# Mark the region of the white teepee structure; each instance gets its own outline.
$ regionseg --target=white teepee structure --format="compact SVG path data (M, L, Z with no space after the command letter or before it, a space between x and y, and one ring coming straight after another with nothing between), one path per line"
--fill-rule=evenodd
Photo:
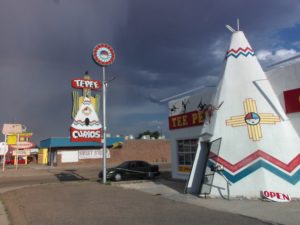
M222 106L214 111L210 122L206 122L200 136L199 145L187 188L192 191L194 185L200 185L201 193L217 196L230 194L231 197L260 197L260 192L265 190L283 193L287 193L292 197L300 198L300 137L289 120L272 87L268 80L243 32L232 30L231 43L226 55L226 61L223 76L219 83L212 106ZM199 162L204 160L205 154L201 154L204 144L219 139L218 145L211 145L206 168L199 169ZM208 188L208 191L203 190Z

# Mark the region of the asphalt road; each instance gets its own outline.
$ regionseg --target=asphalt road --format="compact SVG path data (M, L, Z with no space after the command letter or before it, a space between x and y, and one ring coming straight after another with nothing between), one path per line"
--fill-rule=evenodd
M97 175L100 169L96 166L89 167L80 167L75 169L71 167L69 168L58 168L52 167L54 168L41 167L39 170L39 166L35 169L24 167L19 168L19 170L15 170L13 167L6 169L6 171L0 173L0 193L7 190L7 189L11 189L31 185L44 184L53 183L57 183L69 181L97 181L98 179Z
M216 224L245 225L268 224L258 220L242 216L208 209L197 206L166 199L158 195L152 195L133 190L124 189L116 186L106 185L93 181L81 180L83 181L62 182L42 185L20 189L4 193L1 197L9 213L10 220L13 225L86 225L144 225L156 224L165 225L173 225L178 224L182 225L205 224L212 225Z
M0 193L12 189L29 185L56 183L71 181L98 181L98 173L102 170L101 166L93 165L89 166L80 166L76 168L74 167L56 167L36 166L30 167L22 166L17 170L12 166L8 167L5 172L0 171ZM171 176L168 166L161 166L161 179L169 179Z

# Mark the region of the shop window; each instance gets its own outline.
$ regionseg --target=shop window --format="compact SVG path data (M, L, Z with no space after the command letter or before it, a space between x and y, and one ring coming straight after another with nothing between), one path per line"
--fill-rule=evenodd
M184 154L178 154L178 161L179 165L184 165L185 163Z
M195 156L197 149L198 143L198 139L186 139L184 140L177 140L178 159L178 170L181 172L189 172L191 169Z

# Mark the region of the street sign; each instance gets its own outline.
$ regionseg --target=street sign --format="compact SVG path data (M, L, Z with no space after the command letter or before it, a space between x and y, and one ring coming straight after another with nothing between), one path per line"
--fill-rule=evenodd
M110 65L114 62L115 58L115 54L113 48L107 44L100 44L96 45L93 51L93 58L97 64L102 65L100 66L105 66Z
M35 144L31 142L25 141L20 141L16 144L11 145L12 148L17 149L28 149L34 147Z

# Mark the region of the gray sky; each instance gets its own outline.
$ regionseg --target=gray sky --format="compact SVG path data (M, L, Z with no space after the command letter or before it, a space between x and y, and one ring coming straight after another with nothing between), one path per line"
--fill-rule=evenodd
M245 33L250 43L264 66L279 60L298 54L300 45L299 37L300 31L300 5L298 0L254 0L250 1L234 0L221 1L211 0L171 0L157 1L135 0L84 0L0 0L0 93L2 106L0 112L0 120L1 124L14 122L25 124L34 134L34 141L38 142L49 137L69 137L69 128L72 122L71 115L72 106L71 91L71 79L82 76L87 69L94 80L102 78L101 69L91 60L91 51L97 43L107 43L114 47L116 54L115 64L107 68L107 79L117 76L108 86L108 132L114 134L135 135L146 130L158 130L158 126L162 127L164 133L168 133L167 122L168 112L167 103L159 104L158 100L201 86L208 86L216 84L222 71L223 61L230 39L231 34L223 25L229 24L235 27L236 19L240 17L240 27Z

